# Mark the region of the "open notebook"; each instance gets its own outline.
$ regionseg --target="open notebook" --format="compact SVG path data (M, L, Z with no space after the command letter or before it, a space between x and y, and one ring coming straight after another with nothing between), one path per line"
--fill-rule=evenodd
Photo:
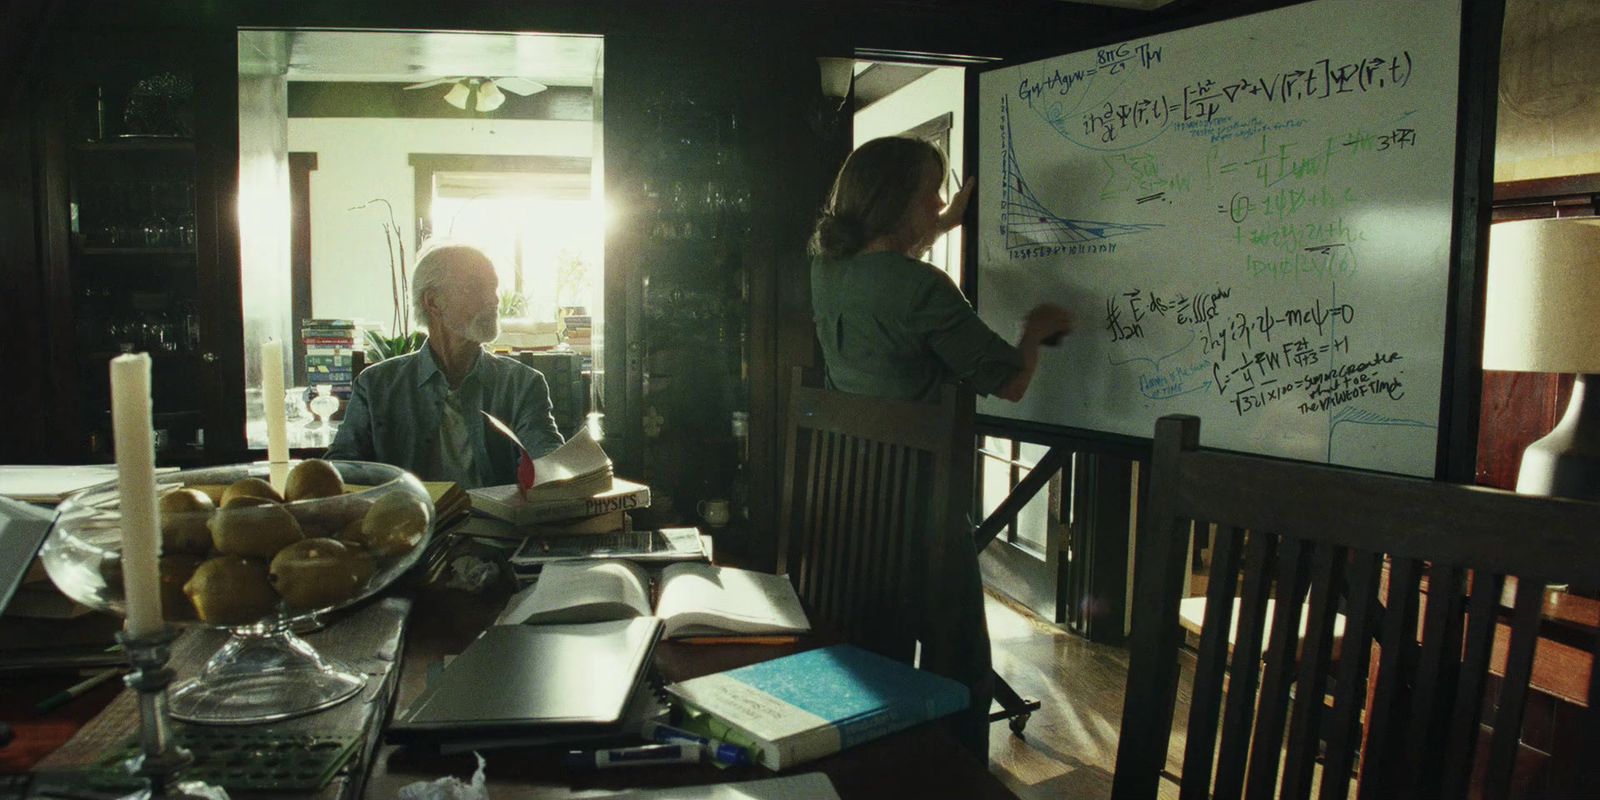
M534 586L517 593L509 601L497 624L537 623L584 623L655 615L663 621L666 639L704 636L808 633L810 626L796 593L786 577L708 564L690 562L670 564L661 571L658 595L652 612L649 574L640 565L624 560L547 563Z

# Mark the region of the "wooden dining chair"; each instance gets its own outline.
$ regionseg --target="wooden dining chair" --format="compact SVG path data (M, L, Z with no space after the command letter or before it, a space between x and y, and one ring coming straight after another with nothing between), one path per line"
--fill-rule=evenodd
M1358 798L1509 796L1549 584L1591 582L1600 572L1600 504L1535 496L1198 448L1199 419L1164 417L1156 425L1148 498L1139 529L1129 673L1113 787L1114 798L1155 798L1162 774L1176 772L1181 797L1347 797L1354 779ZM1186 544L1194 526L1215 523L1219 529L1194 675L1181 754L1168 755L1180 672L1179 604L1184 593ZM1583 723L1589 754L1600 752L1600 672L1591 665L1600 648L1595 629L1578 627L1562 633L1590 661ZM1345 644L1336 668L1330 658L1335 614L1345 614ZM1236 607L1239 616L1231 663L1227 639ZM1280 609L1268 625L1262 615L1270 597ZM1592 763L1579 785L1600 786ZM1306 616L1303 642L1296 622Z
M953 490L960 466L954 458L956 437L970 429L971 404L958 404L956 389L946 388L938 404L876 398L815 388L815 376L796 369L791 389L779 537L779 571L788 573L811 613L859 644L910 664L919 630L931 603L936 612L942 597L929 590L929 581L964 530L950 521L965 519L971 489Z

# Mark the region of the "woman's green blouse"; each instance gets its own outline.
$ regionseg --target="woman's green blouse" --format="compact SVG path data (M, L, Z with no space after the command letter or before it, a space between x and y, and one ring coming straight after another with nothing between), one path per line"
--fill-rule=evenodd
M865 395L929 401L936 400L943 382L962 381L981 394L993 394L1024 366L1020 351L988 328L949 277L935 266L894 252L876 252L839 259L817 258L812 264L811 283L817 333L823 351L829 388Z

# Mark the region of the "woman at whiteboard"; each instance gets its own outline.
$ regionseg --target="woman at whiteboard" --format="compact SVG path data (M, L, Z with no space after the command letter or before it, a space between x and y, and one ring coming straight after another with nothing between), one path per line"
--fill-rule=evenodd
M1013 401L1021 400L1034 374L1040 345L1071 330L1068 311L1051 303L1037 306L1024 318L1018 343L1012 345L984 324L947 274L920 259L937 237L959 224L975 183L971 181L946 205L940 194L948 164L942 151L925 141L906 137L887 137L866 142L849 156L839 173L812 239L812 298L829 387L854 393L902 399L935 400L944 382L956 381L970 385L976 392Z
M893 137L871 140L852 153L842 167L812 238L812 296L829 389L889 398L936 401L945 382L962 382L980 393L1020 401L1033 377L1040 345L1071 330L1071 321L1065 309L1049 304L1036 307L1024 319L1018 344L1011 345L982 321L947 274L920 259L938 236L959 224L975 183L970 182L946 205L940 194L948 164L940 149L919 139ZM975 551L945 565L939 586L957 599L955 619L937 622L944 635L924 638L922 666L968 685L972 704L956 721L958 735L967 749L987 764L988 713L993 686L981 581ZM950 532L970 547L970 527Z

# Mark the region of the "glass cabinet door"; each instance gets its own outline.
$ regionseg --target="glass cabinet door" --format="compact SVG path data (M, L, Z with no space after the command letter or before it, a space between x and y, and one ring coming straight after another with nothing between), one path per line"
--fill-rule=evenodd
M65 255L58 264L70 289L72 390L59 401L78 439L65 448L86 461L106 461L112 459L108 361L119 353L147 352L152 360L152 394L158 464L198 464L205 444L204 400L196 377L206 364L197 252L195 109L194 65L167 48L136 47L124 37L82 34L59 41L58 77L62 102L55 159L46 161L66 208L51 208L52 216L64 220Z

